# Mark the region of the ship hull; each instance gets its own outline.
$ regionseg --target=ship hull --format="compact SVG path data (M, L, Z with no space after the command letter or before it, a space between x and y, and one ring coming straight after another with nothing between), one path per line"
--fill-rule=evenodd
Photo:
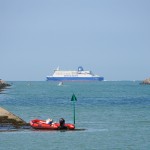
M47 77L47 81L103 81L104 79L104 77Z

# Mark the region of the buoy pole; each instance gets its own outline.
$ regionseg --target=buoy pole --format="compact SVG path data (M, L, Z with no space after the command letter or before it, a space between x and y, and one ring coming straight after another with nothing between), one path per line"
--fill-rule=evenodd
M75 114L75 103L77 100L76 96L73 94L71 100L73 103L73 121L75 125L75 117L76 119Z
M74 108L74 125L75 123L75 101L73 102L74 104L73 103Z

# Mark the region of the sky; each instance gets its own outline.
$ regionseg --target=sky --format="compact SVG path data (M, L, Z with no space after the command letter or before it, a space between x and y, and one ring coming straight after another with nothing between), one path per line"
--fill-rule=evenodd
M47 75L53 74L53 70L59 66L61 70L77 70L78 66L83 66L84 70L90 70L95 74L102 76L107 80L141 80L150 77L150 60L150 4L150 0L0 0L0 78L6 81L45 81Z

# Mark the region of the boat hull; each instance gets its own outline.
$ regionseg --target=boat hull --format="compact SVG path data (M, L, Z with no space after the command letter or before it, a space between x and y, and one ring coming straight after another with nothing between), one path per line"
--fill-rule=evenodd
M104 79L104 77L54 77L48 76L46 77L47 81L103 81Z
M62 128L61 128L59 123L46 124L46 121L44 120L34 119L36 120L31 120L30 122L30 126L35 129L48 130L57 130L64 129ZM75 128L74 124L66 123L64 126L65 129L72 130L76 129Z

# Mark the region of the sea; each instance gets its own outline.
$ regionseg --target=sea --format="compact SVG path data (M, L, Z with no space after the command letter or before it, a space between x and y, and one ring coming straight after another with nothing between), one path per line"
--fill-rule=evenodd
M0 150L47 150L45 149L52 150L95 150L150 150L150 85L144 85L140 84L140 81L113 81L91 82L66 82L60 87L57 82L39 81L12 81L10 87L0 92L0 107L4 108L28 122L34 119L40 119L45 120L48 118L52 118L57 123L62 116L67 123L74 123L74 105L75 107L75 125L78 130L70 131L51 131L28 129L0 132ZM78 101L72 102L71 100L73 93L76 97Z

